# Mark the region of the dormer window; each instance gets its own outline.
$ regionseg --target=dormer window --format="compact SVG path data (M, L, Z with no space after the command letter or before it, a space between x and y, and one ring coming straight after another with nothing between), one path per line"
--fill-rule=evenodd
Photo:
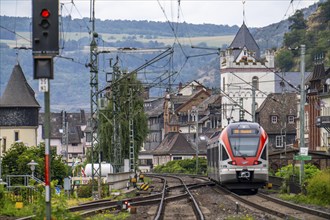
M288 124L294 124L294 116L290 115L289 117L288 115Z
M272 115L271 118L271 123L273 124L277 124L278 120L278 116L274 115Z

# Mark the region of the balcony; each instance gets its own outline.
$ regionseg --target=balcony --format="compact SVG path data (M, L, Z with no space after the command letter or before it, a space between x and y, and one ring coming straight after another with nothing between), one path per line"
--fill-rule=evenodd
M316 126L322 128L323 128L329 132L330 134L330 116L319 116L318 118L317 116Z

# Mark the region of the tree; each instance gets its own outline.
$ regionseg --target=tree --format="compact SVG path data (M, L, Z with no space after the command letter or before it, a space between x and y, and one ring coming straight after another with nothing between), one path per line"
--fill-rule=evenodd
M144 140L147 135L148 130L147 125L147 117L144 112L144 103L143 99L141 95L143 88L140 82L136 79L136 75L134 74L122 80L118 83L119 89L119 103L115 103L120 106L119 121L120 126L121 144L120 142L121 149L122 159L129 158L129 149L130 145L129 134L129 118L131 113L133 119L134 140L135 152L135 159L137 159L137 155L141 148ZM100 114L99 125L100 132L99 135L100 145L103 157L102 160L112 163L115 161L114 154L113 131L113 106L114 102L113 97L108 97L109 101L108 105L105 110L102 110ZM131 89L132 91L133 111L130 111L129 106L129 93Z
M27 164L33 160L39 164L35 168L34 176L41 180L44 180L44 153L45 151L44 144L42 144L37 147L28 147L21 143L15 143L4 155L2 162L2 171L4 176L9 175L26 175L31 174L30 168ZM57 180L62 184L64 177L66 177L68 173L68 168L62 161L61 156L57 155L55 149L51 149L51 178Z
M307 26L305 18L304 20L304 15L302 11L301 10L297 10L293 16L289 17L289 21L293 23L289 26L290 31L291 30L298 30L305 29Z
M326 29L329 30L330 28L330 1L328 0L324 2L319 4L320 10L321 12L319 18L320 16L320 21L322 24L322 29Z
M287 47L294 48L298 47L302 44L305 44L305 40L306 32L305 30L293 30L293 31L286 33L285 32L284 39L284 46ZM299 55L298 50L294 51L295 55Z
M276 64L277 68L279 68L284 72L288 71L292 68L294 63L293 60L293 55L290 50L282 49L283 50L278 51L276 55Z

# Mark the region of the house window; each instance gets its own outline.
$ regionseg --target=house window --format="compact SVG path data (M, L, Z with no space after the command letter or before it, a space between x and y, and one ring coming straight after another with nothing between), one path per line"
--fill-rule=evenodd
M309 127L309 123L308 125L309 120L309 116L308 112L305 112L305 131L306 131L310 130L308 129Z
M78 146L78 144L76 143L72 143L72 146Z
M294 116L288 116L288 124L294 124Z
M273 115L272 117L271 115L271 122L272 124L276 124L278 121L278 117Z
M226 90L225 85L226 81L225 83L225 77L223 77L222 80L223 85L221 86L223 86L222 89L224 92Z
M14 133L14 140L17 141L19 140L19 133L20 132L16 131Z
M7 145L7 141L5 137L3 140L3 152L6 152Z
M259 78L256 76L255 75L252 79L252 86L257 90L259 90Z
M0 151L1 149L3 154L4 153L6 152L6 146L7 142L6 144L6 138L3 137L2 142L2 144L0 139Z
M175 157L174 155L173 160L182 160L182 157L176 156Z
M276 148L280 148L283 147L283 137L285 136L276 136Z
M86 132L86 142L91 142L92 140L92 133L90 132Z

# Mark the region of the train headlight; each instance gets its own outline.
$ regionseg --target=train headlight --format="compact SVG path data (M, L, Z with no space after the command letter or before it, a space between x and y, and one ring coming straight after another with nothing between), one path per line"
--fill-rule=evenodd
M233 165L237 165L237 164L235 160L234 161L230 161L227 163Z
M253 163L253 165L258 165L262 163L263 162L259 161L255 160Z

